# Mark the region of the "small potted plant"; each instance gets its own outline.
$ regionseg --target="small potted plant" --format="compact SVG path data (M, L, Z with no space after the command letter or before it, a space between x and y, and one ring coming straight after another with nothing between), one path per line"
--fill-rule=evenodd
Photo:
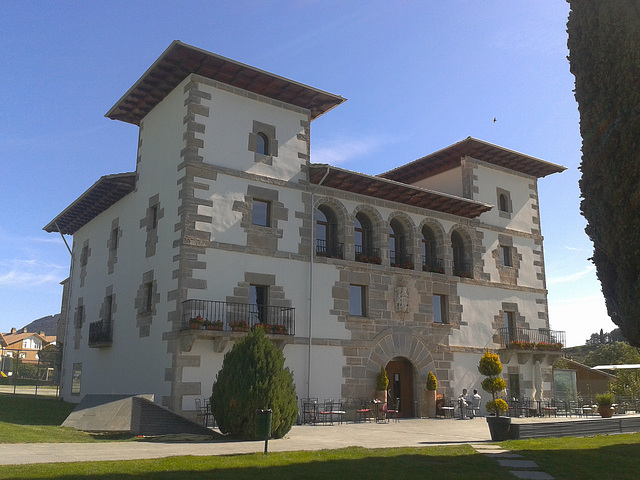
M430 418L436 418L436 391L438 382L436 377L434 373L430 371L427 378L426 387L426 394L427 416Z
M387 389L389 382L386 370L382 367L376 378L376 398L383 402L387 402Z
M284 325L278 324L271 324L273 325L269 325L269 330L271 333L278 334L285 334L287 333L287 329Z
M203 323L203 324L206 330L222 331L223 327L223 322L219 320L210 321L206 320Z
M231 322L230 326L232 330L232 331L241 332L247 332L249 329L248 323L246 321L242 320L236 320L232 322Z
M192 329L198 330L202 328L204 321L204 320L199 314L198 316L190 318L189 323L189 328Z
M602 394L596 394L596 402L598 406L598 412L602 418L611 418L615 411L614 405L615 399L614 395L611 393L606 393Z

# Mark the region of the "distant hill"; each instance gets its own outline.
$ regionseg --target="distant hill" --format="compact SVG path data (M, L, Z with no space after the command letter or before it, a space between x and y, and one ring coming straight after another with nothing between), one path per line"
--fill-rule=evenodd
M21 328L26 327L28 332L33 332L38 333L42 331L48 336L56 336L57 332L57 324L61 314L56 314L40 318L33 321L24 327Z

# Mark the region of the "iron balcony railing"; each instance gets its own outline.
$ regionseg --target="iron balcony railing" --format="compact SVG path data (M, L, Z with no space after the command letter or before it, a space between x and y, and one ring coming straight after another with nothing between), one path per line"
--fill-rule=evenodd
M393 267L408 269L414 269L413 259L411 255L403 252L390 252L390 265Z
M423 271L430 272L441 273L445 273L444 264L443 259L433 258L428 258L423 255L422 266Z
M89 333L88 344L91 346L95 346L108 345L112 343L112 326L111 321L100 320L89 324Z
M182 302L182 329L207 329L210 325L213 330L232 331L246 331L260 325L269 333L295 335L295 307L280 307L276 306L192 299Z
M377 264L381 264L381 257L379 249L376 248L364 247L361 245L355 245L355 260L359 262Z
M343 259L343 244L341 243L317 239L316 242L316 255L325 257L334 258L338 258Z
M456 263L454 262L452 266L453 274L455 276L466 278L473 278L473 263Z
M565 332L546 329L528 329L522 328L510 329L506 327L502 327L497 330L500 348L516 349L523 350L561 350L565 344Z

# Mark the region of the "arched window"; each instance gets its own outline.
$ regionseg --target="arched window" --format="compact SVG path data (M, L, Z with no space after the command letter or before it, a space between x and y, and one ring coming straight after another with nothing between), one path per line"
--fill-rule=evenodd
M451 242L453 269L453 274L457 276L471 278L473 271L472 265L470 261L470 256L467 251L464 241L460 233L455 231L451 235Z
M397 219L393 219L390 223L389 236L390 262L391 266L404 268L413 269L413 265L409 256L406 250L406 239L404 229L401 223Z
M436 251L436 240L433 231L430 227L426 226L422 230L422 250L423 270L433 272L444 273L442 262L437 258Z
M509 212L509 208L507 196L504 194L500 194L499 197L499 202L498 208L499 206L499 211L504 212Z
M337 258L342 258L342 250L341 246L338 242L337 233L337 224L333 213L327 206L320 206L316 212L316 255Z
M269 139L265 133L259 132L256 136L256 153L264 155L269 155Z
M356 216L354 222L354 242L355 256L356 260L369 263L375 263L374 260L379 261L379 255L376 251L374 253L371 223L368 217L360 211Z

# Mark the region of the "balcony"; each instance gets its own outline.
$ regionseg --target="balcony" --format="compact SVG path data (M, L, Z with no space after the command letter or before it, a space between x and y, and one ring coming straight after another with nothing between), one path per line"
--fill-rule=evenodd
M432 258L428 258L425 256L423 256L422 265L422 270L426 272L439 273L444 274L445 272L443 259Z
M113 343L112 326L111 321L100 320L89 324L89 332L88 345L91 347L100 347L109 346Z
M414 268L413 260L411 255L401 252L395 252L391 251L390 254L390 263L391 267L407 269L413 270Z
M453 275L464 278L474 278L473 271L473 263L456 263L452 264Z
M322 257L343 259L343 245L342 243L327 241L328 240L316 239L316 255Z
M246 332L258 325L265 329L268 334L286 335L293 336L295 332L295 308L252 304L202 300L187 300L182 303L182 330L206 330L214 332ZM197 323L191 320L200 318Z
M562 349L565 343L565 332L546 329L526 329L522 328L510 329L505 327L497 329L498 341L500 348L512 350L524 350L529 351L533 350L544 351L558 351Z
M366 263L381 265L381 257L379 249L373 248L365 248L361 245L355 245L355 260L359 262Z

